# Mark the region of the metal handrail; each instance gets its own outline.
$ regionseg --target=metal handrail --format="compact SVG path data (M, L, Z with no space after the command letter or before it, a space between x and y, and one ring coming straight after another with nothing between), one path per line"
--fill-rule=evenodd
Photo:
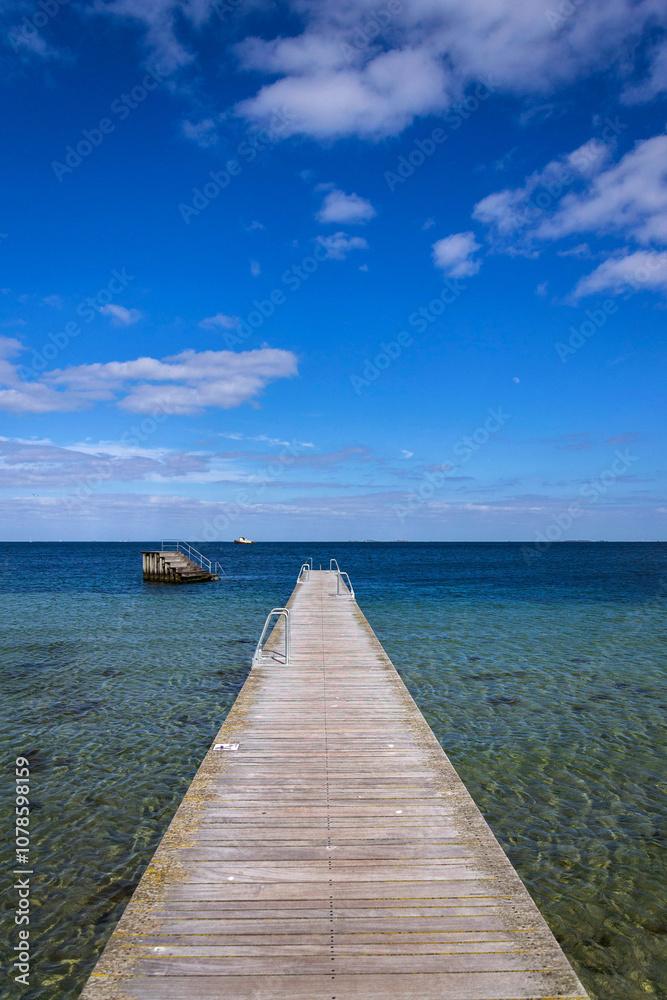
M297 578L297 583L301 581L305 569L306 572L305 580L309 580L310 576L311 568L310 564L308 562L304 562L302 565Z
M333 564L335 564L335 571L339 573L340 573L340 569L337 561L335 558L331 558L330 561L329 572L333 572Z
M290 635L290 616L289 609L285 608L273 608L268 614L261 634L252 658L252 665L253 667L261 663L263 658L263 653L262 644L265 636L270 624L272 617L276 615L285 617L285 629L284 640L285 644L284 653L284 664L288 666L291 646Z
M214 563L191 545L181 540L162 540L161 545L161 551L173 551L180 552L212 575L221 573L225 576L228 576L219 562Z
M313 567L313 559L314 558L310 557L305 561L310 563L310 568L312 571Z
M347 572L339 570L337 574L337 595L340 595L341 591L340 589L341 583L345 584L342 578L345 577L347 578L347 583L346 585L349 591L349 596L354 599L355 597L355 593L353 588L351 582L350 578Z

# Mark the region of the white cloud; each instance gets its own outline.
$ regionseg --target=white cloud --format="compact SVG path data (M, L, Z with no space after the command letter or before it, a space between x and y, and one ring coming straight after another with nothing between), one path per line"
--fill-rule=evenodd
M507 253L536 254L535 245L587 233L603 236L615 235L645 248L667 246L667 135L661 134L639 142L616 163L608 163L613 147L593 140L568 155L552 161L544 169L529 176L521 187L490 194L476 205L473 214L475 219L489 226L489 237L496 247ZM664 254L646 251L635 251L625 246L578 283L573 294L574 299L605 290L616 295L628 288L667 291L664 273ZM593 254L587 242L556 252L561 256L591 258Z
M10 357L25 349L23 343L17 339L0 335L0 358L5 358Z
M644 245L655 243L667 244L667 135L659 135L639 143L616 164L599 173L584 192L569 192L562 198L556 214L540 223L536 235L543 239L553 239L579 232L620 233Z
M297 359L293 352L265 347L259 350L236 353L229 351L211 351L197 352L191 349L161 360L145 357L130 361L79 365L43 373L32 381L21 378L22 370L6 361L0 363L0 408L19 413L38 413L78 410L100 401L114 402L119 408L136 413L190 415L206 408L229 409L253 401L272 381L297 375ZM0 338L6 353L15 353L19 348L8 338Z
M287 76L261 89L255 97L241 102L237 107L238 113L263 126L282 108L287 120L281 135L285 137L303 133L322 139L355 134L370 138L399 134L416 116L434 113L448 107L445 67L428 47L416 48L407 47L377 54L364 68L323 68ZM268 44L256 39L258 49Z
M256 260L252 260L250 264L250 272L253 277L257 277L261 272L261 267L260 263Z
M612 257L603 263L594 271L580 280L573 293L573 298L578 299L591 295L605 292L616 296L626 291L635 292L644 289L667 293L667 252L659 253L643 250L632 252L626 251L620 255Z
M332 223L355 224L365 223L377 215L376 210L369 201L355 194L347 194L335 187L325 197L321 207L316 216L317 220L322 223Z
M544 168L529 175L522 186L513 189L509 188L488 195L474 206L473 218L489 227L495 243L503 246L507 240L515 240L517 234L523 231L527 239L533 235L546 214L556 210L564 193L575 183L584 183L600 171L611 155L611 145L593 138L572 152L551 161Z
M240 432L221 432L219 436L233 440L241 440L256 441L278 446L285 447L295 446L303 448L311 448L315 445L311 442L295 441L291 442L263 434L257 435L245 435Z
M663 40L661 44L653 48L649 55L649 71L644 80L629 86L625 89L621 96L623 103L630 105L645 103L652 100L659 95L667 92L667 40Z
M112 318L112 324L115 326L127 326L134 325L141 317L140 311L136 309L128 309L120 305L114 304L107 304L99 310L101 314Z
M587 0L561 18L556 0L467 0L404 0L378 37L359 47L349 44L377 8L376 0L286 0L286 16L303 27L291 37L268 37L274 19L267 15L257 32L265 37L249 37L235 48L243 69L272 75L273 79L237 107L241 115L263 125L279 107L291 117L281 135L302 134L324 139L353 135L375 138L397 134L421 116L447 109L470 86L489 78L495 91L532 96L543 105L558 87L602 70L625 80L646 60L645 73L625 87L624 98L629 103L650 99L667 88L667 46L661 41L646 53L640 37L651 30L657 38L667 22L664 0ZM96 0L82 10L82 16L106 16L143 29L145 46L161 71L177 73L191 66L204 37L228 39L228 26L219 24L216 0ZM233 15L237 25L247 11L261 17L267 6L260 0L246 0ZM211 118L190 124L196 141L212 142ZM54 53L37 33L22 44L44 58ZM19 23L24 11L23 0L6 0Z
M338 232L330 236L319 236L317 240L327 251L328 257L332 259L344 260L350 251L356 249L368 249L368 243L364 238L356 236L349 237L345 232Z
M288 38L249 38L237 49L244 68L280 76L239 105L238 111L254 122L265 122L278 107L287 110L291 120L284 134L303 133L321 139L355 134L372 138L397 134L417 117L448 108L470 83L491 77L495 90L537 96L549 94L558 86L601 69L615 68L625 74L636 55L637 41L646 27L667 22L667 10L656 0L589 0L554 29L554 0L537 0L518 4L512 0L474 0L464 5L454 0L405 0L378 42L355 51L346 43L373 8L372 0L359 2L302 0L292 5L304 22L303 34ZM663 86L662 51L654 51L647 86L653 94Z
M479 272L482 261L473 259L474 253L481 248L472 232L463 232L448 236L435 242L432 247L432 254L435 265L450 277L462 277L473 276Z
M62 301L59 295L54 294L44 297L42 300L43 303L50 306L54 308L61 309L62 307Z
M239 318L219 313L213 316L205 318L198 325L205 329L213 329L217 328L230 329L234 329L238 326Z
M530 175L521 187L493 193L480 201L474 208L472 217L490 227L491 238L508 252L517 249L518 233L524 242L551 241L579 233L618 234L644 245L667 242L667 135L659 135L639 143L616 164L608 164L613 146L592 139L574 152L550 162L545 168ZM586 256L589 249L585 243L560 253L564 255Z
M608 163L612 147L593 140L566 156L553 160L542 170L530 175L522 186L489 195L475 206L473 217L489 226L489 239L506 253L538 253L530 247L570 236L591 233L599 236L615 235L634 243L645 249L622 248L579 281L572 294L573 301L602 291L614 295L643 289L667 293L666 255L647 248L667 246L667 134L640 141L616 163ZM562 257L591 258L593 254L587 242L557 252Z

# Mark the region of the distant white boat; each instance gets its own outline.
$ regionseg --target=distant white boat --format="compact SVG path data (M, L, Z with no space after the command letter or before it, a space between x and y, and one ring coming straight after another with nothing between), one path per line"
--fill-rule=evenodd
M234 540L235 545L236 544L252 544L252 540L248 539L243 536L238 537L240 538Z

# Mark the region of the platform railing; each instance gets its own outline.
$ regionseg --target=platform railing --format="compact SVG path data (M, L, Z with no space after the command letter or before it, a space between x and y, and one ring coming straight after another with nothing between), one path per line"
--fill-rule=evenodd
M311 569L312 568L309 562L304 562L302 565L297 578L297 582L300 582L304 579L309 581Z
M282 615L285 619L284 636L284 658L282 661L285 665L289 665L291 644L290 629L290 613L288 608L273 608L268 614L261 634L252 658L252 666L254 667L262 662L265 658L263 655L263 643L273 617ZM274 655L270 658L275 660Z
M181 540L162 540L161 545L161 551L174 551L179 552L185 556L204 570L214 575L227 575L224 569L219 562L213 562L188 543Z
M341 584L346 587L350 597L354 599L355 597L355 593L349 576L347 572L338 570L337 575L337 596L341 596ZM347 580L347 584L343 579L344 576ZM344 596L347 596L344 591Z
M337 561L335 558L331 558L330 561L329 572L330 572L334 571L339 573L340 569Z

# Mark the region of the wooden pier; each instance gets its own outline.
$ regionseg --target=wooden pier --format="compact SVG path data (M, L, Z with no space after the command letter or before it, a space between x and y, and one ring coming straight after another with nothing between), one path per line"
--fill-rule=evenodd
M82 993L81 1000L416 1000L586 1000L587 995L529 895L422 716L339 573L304 569L289 603L253 665L246 682ZM288 663L282 650L288 621L290 634Z

